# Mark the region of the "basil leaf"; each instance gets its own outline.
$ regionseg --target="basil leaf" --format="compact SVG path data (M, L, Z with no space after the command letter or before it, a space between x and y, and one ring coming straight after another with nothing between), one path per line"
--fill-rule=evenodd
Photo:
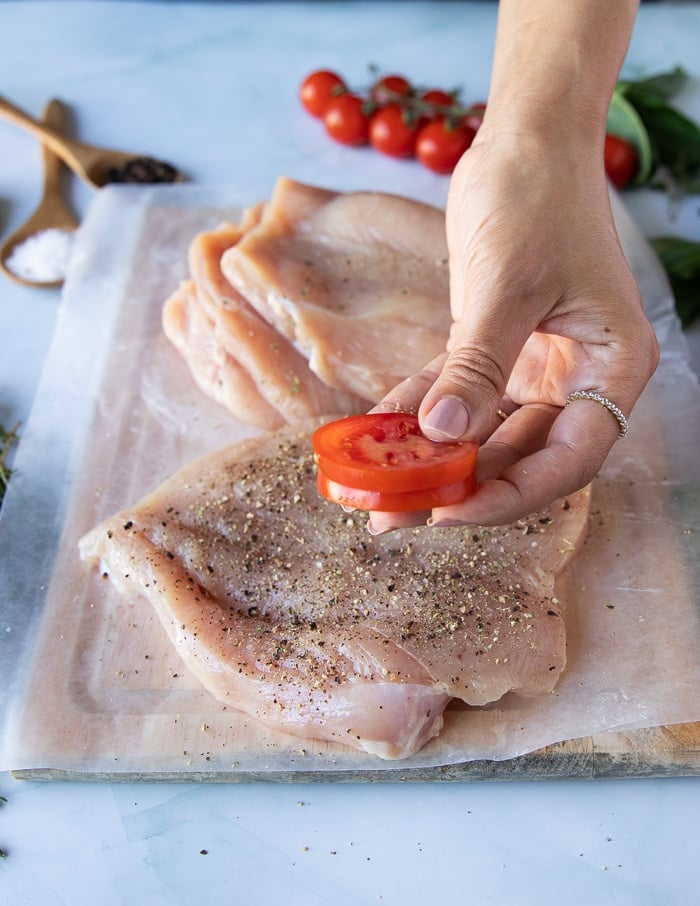
M684 85L689 77L682 67L676 67L674 70L638 80L621 80L618 84L623 94L634 104L637 98L644 100L650 98L663 101L667 101L676 94Z
M685 187L700 175L700 128L690 119L664 102L649 97L642 100L636 99L634 106L648 133L656 163L668 169L678 184Z
M676 237L658 237L649 241L667 272L675 298L676 310L684 327L689 326L700 314L700 243Z

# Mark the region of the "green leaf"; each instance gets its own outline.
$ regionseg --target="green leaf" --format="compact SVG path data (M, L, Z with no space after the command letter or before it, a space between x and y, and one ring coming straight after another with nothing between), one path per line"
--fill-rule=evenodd
M651 239L650 243L656 252L668 274L674 295L677 312L684 327L689 326L700 314L700 242L670 236Z
M667 101L675 95L684 85L689 77L682 67L677 67L671 71L642 79L636 80L621 80L618 85L622 94L633 104L637 98L645 99L652 98L663 101Z
M684 187L700 176L700 128L690 119L664 102L651 98L643 100L636 99L635 108L648 133L656 163L668 169L679 184Z
M639 168L634 183L641 184L648 180L653 170L654 164L654 158L648 132L642 120L634 108L625 98L621 90L616 88L612 97L608 115L606 128L607 132L627 140L636 150Z
M17 443L18 437L18 425L7 431L0 423L0 503L1 503L11 475L11 470L7 464L12 447Z

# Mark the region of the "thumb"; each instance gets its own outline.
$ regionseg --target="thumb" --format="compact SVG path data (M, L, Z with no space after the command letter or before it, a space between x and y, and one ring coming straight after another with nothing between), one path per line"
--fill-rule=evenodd
M439 376L423 399L418 414L422 432L435 441L482 440L492 430L494 416L502 401L510 373L526 339L517 335L520 331L511 332L515 325L511 322L509 331L507 321L497 320L491 315L488 319L490 323L469 325L462 322L453 328L449 352Z

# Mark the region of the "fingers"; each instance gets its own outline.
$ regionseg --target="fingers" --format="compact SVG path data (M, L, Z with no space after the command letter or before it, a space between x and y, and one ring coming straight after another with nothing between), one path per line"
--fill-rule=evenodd
M498 476L507 468L535 449L544 445L553 421L559 409L552 406L536 405L515 409L513 415L503 420L503 415L514 408L512 402L505 398L500 415L494 414L493 432L490 438L480 449L477 467L477 481L481 483ZM432 516L446 508L430 512L397 513L377 512L369 513L368 530L375 535L401 528L434 523Z
M431 516L430 511L410 512L402 512L398 513L374 511L370 513L367 525L368 530L371 535L377 535L403 528L413 527L427 524Z
M619 425L611 413L598 403L588 400L579 400L565 409L545 404L527 405L515 410L493 433L480 449L477 470L478 490L463 503L434 509L431 513L371 513L368 524L370 534L379 534L401 528L426 524L437 527L471 524L486 525L507 524L530 515L550 505L552 501L566 496L586 486L597 474L612 446L619 436Z
M486 435L495 412L504 393L509 375L525 338L517 335L508 340L502 331L497 341L494 337L483 336L483 331L478 330L467 338L467 325L461 325L452 338L451 349L438 376L423 398L418 413L422 431L432 440L449 442L457 440L480 439Z
M416 414L425 395L441 373L447 354L443 353L431 361L419 372L403 381L395 387L374 407L369 411L374 412L403 412Z
M483 479L474 495L460 504L434 509L429 524L436 526L464 524L496 525L509 523L529 515L547 506L553 501L581 489L596 476L619 433L619 425L605 408L592 401L582 400L560 411L547 435L547 416L544 412L534 415L526 412L536 407L527 406L519 410L519 418L511 417L484 448Z
M479 451L476 477L479 485L489 480L497 478L512 465L544 447L553 423L561 409L554 406L536 404L517 408L497 429Z

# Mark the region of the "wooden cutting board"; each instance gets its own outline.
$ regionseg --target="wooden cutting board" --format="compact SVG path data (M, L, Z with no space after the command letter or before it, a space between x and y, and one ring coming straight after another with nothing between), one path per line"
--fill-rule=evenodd
M481 760L439 767L376 769L321 771L274 770L270 771L243 770L226 772L201 770L182 772L147 772L141 771L87 772L50 768L36 768L12 771L17 779L120 782L157 781L180 782L411 782L526 781L566 779L641 778L700 775L700 722L625 732L610 732L548 746L529 754L504 761Z

